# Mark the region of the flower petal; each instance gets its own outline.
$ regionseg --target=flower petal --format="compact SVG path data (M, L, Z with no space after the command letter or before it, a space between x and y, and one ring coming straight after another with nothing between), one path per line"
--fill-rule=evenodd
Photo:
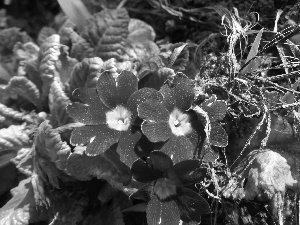
M162 151L168 155L170 156L174 163L177 163L184 160L191 159L193 158L194 153L196 146L194 146L188 138L184 136L179 136L171 135L170 139L168 141L163 147L161 150Z
M138 90L138 80L137 78L132 72L123 70L121 73L117 78L117 104L122 104L120 105L126 106L128 100L133 93Z
M131 127L126 131L123 131L121 134L117 150L120 155L120 157L121 161L125 163L127 166L131 167L133 163L138 157L135 152L134 149L135 146L137 142L138 142L142 135L141 131L135 128Z
M157 225L161 224L166 225L170 225L179 224L180 220L180 212L178 207L174 201L164 202L159 201L157 197L155 196L154 195L148 203L146 212L147 214L147 221L148 225Z
M146 184L140 188L139 188L137 192L136 192L131 195L130 194L130 199L141 199L146 201L146 202L150 201L150 199L154 196L153 189L154 186L156 181L152 181L152 182Z
M106 124L105 125L89 126L80 127L73 130L71 137L71 144L76 145L87 145L86 152L88 156L91 156L98 155L108 149L114 144L118 142L120 137L120 131L113 130L108 128Z
M163 98L163 104L169 112L172 112L174 110L176 102L175 101L175 97L173 89L170 89L169 85L167 84L165 84L165 86L164 84L160 90L161 94L162 92Z
M210 207L209 205L205 199L195 192L187 188L181 187L177 187L176 192L177 190L177 195L173 197L173 198L180 210L180 216L181 220L185 222L189 222L193 221L200 222L201 218L201 215L206 214L212 212L210 211Z
M194 100L195 93L194 90L194 86L192 82L188 77L181 73L178 73L174 78L173 84L174 86L172 87L174 91L175 99L176 103L176 107L183 111L188 110L191 106Z
M158 91L154 89L150 88L143 88L133 93L129 99L126 108L129 109L132 114L132 116L131 123L135 125L140 125L142 121L138 118L138 114L137 109L139 104L145 101L150 99L154 99L158 101L162 101L163 99L163 98L162 94Z
M186 160L178 163L168 170L168 176L171 180L175 181L176 185L181 186L179 185L188 186L201 181L204 177L208 169L204 168L199 168L200 164L200 160Z
M148 163L145 161L141 159L137 159L133 164L131 168L131 172L134 179L138 181L143 183L147 183L158 179L162 177L163 177L163 172L158 170L155 170L150 163Z
M141 128L143 132L151 142L157 142L164 141L168 140L171 134L171 130L169 126L168 119L169 121L169 114L170 114L161 103L155 100L148 100L148 101L141 103L138 107L138 114L140 118L144 119L144 121Z
M116 96L117 91L116 84L115 80L110 71L104 71L100 76L97 82L97 84L96 86L99 97L104 104L109 108L112 109L116 107L117 103L115 96Z
M146 160L152 165L153 169L159 171L163 173L166 173L168 169L169 168L173 166L173 162L169 156L164 153L160 151L153 151L150 153L150 157L149 160Z
M108 109L101 101L98 97L95 89L79 88L81 89L76 89L73 93L73 97L83 102L84 103L70 103L67 107L67 111L72 118L79 122L83 123L87 125L92 125L105 124L105 113Z

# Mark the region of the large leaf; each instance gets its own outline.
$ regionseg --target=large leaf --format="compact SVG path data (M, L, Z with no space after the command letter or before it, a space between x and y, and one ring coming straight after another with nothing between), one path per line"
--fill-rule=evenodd
M0 94L11 96L14 95L18 95L24 98L33 104L40 109L41 105L41 103L40 94L38 89L34 83L29 80L25 77L21 76L16 76L12 78L11 78L8 84L0 89Z
M63 91L62 86L58 81L54 80L52 84L51 84L49 96L49 105L51 116L52 121L51 121L53 126L55 127L65 125L65 124L73 122L72 118L69 115L66 110L67 105L70 103L70 99L67 97L65 92Z
M27 132L24 125L12 125L7 128L4 128L0 130L0 151L4 150L13 149L17 149L22 147L29 146L31 145L31 141L30 141L28 129Z
M25 225L39 221L46 218L45 212L43 213L37 211L34 200L34 193L33 188L31 184L31 177L21 181L18 186L11 191L13 196L0 210L0 225Z
M81 61L86 58L89 58L94 56L94 49L92 48L90 43L88 42L71 28L69 27L65 27L62 29L62 33L61 35L63 38L65 34L71 42L72 45L70 53L70 56L75 58L80 61Z
M92 18L88 22L82 34L83 37L95 48L95 52L97 56L101 57L103 60L107 60L111 58L115 58L118 60L122 59L122 56L125 52L125 41L128 35L128 26L130 19L127 12L125 8L111 10L105 9L98 13L94 14Z
M56 167L61 170L64 170L66 166L67 160L71 152L71 148L70 147L67 143L62 141L61 138L60 134L49 125L48 121L43 121L45 122L41 123L39 127L36 135L35 144L36 154L38 154L39 158L43 158L47 161L55 163Z
M72 153L68 159L67 170L72 176L79 180L90 180L94 177L101 179L112 180L121 183L127 183L130 181L131 177L130 169L125 164L121 162L117 153L110 149L105 152L100 154L96 156L87 156L83 151L82 147L76 147L74 153Z
M72 70L70 78L68 82L69 84L69 94L71 94L76 88L83 87L95 87L97 80L101 74L103 63L102 59L98 57L93 57L95 58L87 58L76 64Z

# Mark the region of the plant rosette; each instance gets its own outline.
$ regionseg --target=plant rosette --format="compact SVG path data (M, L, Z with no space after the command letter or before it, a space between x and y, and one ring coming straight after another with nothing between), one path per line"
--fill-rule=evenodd
M71 144L76 145L86 146L86 154L89 156L95 156L100 154L111 148L116 147L122 161L130 167L134 161L138 158L134 151L134 146L142 135L138 128L138 124L137 107L141 102L152 98L161 101L162 97L160 93L154 89L146 88L138 89L138 81L136 76L132 73L128 71L122 71L120 75L115 79L110 71L105 71L100 75L95 88L78 88L73 93L73 97L81 101L68 104L67 110L70 116L77 121L85 125L74 129L71 136Z
M142 187L135 193L129 197L142 199L148 202L146 211L147 215L147 221L149 225L163 224L168 225L179 224L180 220L187 222L200 222L201 219L201 215L210 213L210 207L206 200L194 191L185 187L201 181L204 177L207 171L205 168L200 168L200 161L196 160L185 160L174 165L170 157L161 151L152 151L146 161L139 159L133 163L131 170L134 179L140 182L147 184Z
M161 150L170 156L175 163L188 159L192 159L194 156L199 145L199 138L200 140L199 130L203 127L200 121L195 120L192 110L188 111L191 107L194 100L195 93L194 92L194 87L192 81L182 73L178 73L171 82L166 82L160 90L160 92L163 96L163 101L158 101L154 99L147 100L138 106L138 116L144 120L141 126L143 134L152 142L165 142L165 143Z

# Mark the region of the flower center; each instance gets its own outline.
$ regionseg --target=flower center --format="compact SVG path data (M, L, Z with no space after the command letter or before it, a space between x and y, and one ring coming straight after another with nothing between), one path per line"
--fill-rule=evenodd
M189 134L192 130L191 124L189 121L189 115L185 113L182 112L176 108L171 112L169 119L169 125L171 129L173 134L177 136L183 136Z
M120 131L125 131L129 128L131 120L131 112L124 107L120 105L116 106L113 110L107 112L106 115L106 122L109 128Z
M154 186L153 190L157 197L161 200L166 200L170 197L175 195L176 193L176 187L175 182L166 178L161 178L157 180Z

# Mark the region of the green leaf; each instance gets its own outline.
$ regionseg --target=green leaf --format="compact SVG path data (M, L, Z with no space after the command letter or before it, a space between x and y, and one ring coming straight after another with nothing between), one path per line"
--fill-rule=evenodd
M56 167L61 170L64 170L66 167L67 159L69 156L71 152L71 148L70 147L67 143L62 141L61 138L60 134L49 125L48 121L43 121L40 125L37 132L35 141L35 145L36 153L41 157L51 162L55 163Z
M17 121L25 121L29 123L31 123L33 122L33 118L28 114L24 112L20 112L15 110L11 108L6 106L6 105L0 103L0 116L2 116L4 120L4 121L6 125L8 120ZM0 120L2 123L1 119Z
M128 13L124 7L120 9L111 10L105 9L98 13L94 14L85 27L82 36L95 48L95 52L97 56L101 57L103 60L107 60L111 58L115 58L120 61L125 52L125 41L128 35L128 26L130 19Z
M95 87L98 79L102 71L103 63L102 59L98 57L93 57L95 58L86 58L84 59L80 62L75 65L71 73L70 80L69 78L68 84L69 94L71 94L76 88L83 87Z
M29 80L26 77L16 76L12 78L11 78L9 83L3 88L0 91L6 93L4 94L10 95L17 94L32 103L37 107L40 109L41 107L41 103L40 94L38 89L34 83Z
M15 149L22 148L20 147L31 145L31 143L30 139L28 135L29 132L27 131L26 130L24 125L12 125L7 128L4 128L0 130L0 151L2 150Z
M70 99L68 98L63 90L61 85L58 81L54 80L52 84L51 84L49 96L49 105L51 116L51 121L53 126L56 127L64 125L73 122L72 118L69 115L66 110L67 105L70 103Z
M219 147L226 147L228 144L228 136L224 128L217 122L211 122L210 140L210 144Z
M112 180L121 183L127 183L130 181L131 177L130 169L124 163L120 161L118 154L112 150L108 150L96 156L87 156L84 152L85 148L81 147L76 147L74 153L72 153L68 159L67 170L72 176L79 180L90 180L94 177L97 177L99 179Z
M11 190L13 196L0 210L0 224L3 225L7 224L12 225L25 225L36 222L46 219L46 215L44 210L44 213L38 212L35 206L34 197L34 193L33 188L31 184L31 177L21 181L17 187Z
M70 56L77 59L78 61L82 61L85 58L90 58L94 56L94 50L91 46L89 42L88 42L71 28L69 27L65 27L62 30L62 32L61 36L62 36L66 35L70 40L72 45L70 53Z
M58 2L60 6L64 12L68 17L79 29L83 30L85 26L87 21L91 16L91 15L81 0L58 0Z
M150 41L154 41L156 37L156 34L153 28L148 24L141 20L132 18L131 17L128 28L129 32L128 39L129 39L142 42L145 41L149 40Z
M249 53L246 60L245 65L240 72L240 74L244 74L253 72L257 70L260 65L260 61L262 61L258 58L255 58L258 52L258 49L260 44L261 36L262 38L263 29L261 29L258 33L253 43Z

